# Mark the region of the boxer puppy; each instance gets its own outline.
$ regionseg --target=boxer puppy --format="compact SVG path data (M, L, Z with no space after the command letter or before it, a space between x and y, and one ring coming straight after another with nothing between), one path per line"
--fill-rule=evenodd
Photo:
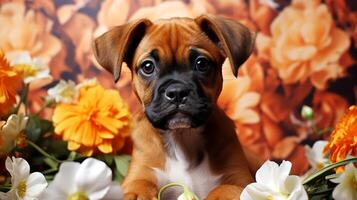
M132 73L132 87L142 106L142 112L138 114L135 129L132 134L134 145L133 155L128 174L123 184L124 200L149 200L156 199L160 187L171 182L179 182L185 184L201 199L213 200L218 199L239 199L240 193L245 186L253 181L251 168L236 135L234 124L216 104L217 100L222 88L222 64L227 56L232 66L233 75L237 75L238 67L250 56L254 42L254 36L246 27L235 21L209 15L204 15L194 19L186 18L173 18L153 22L147 19L138 20L124 25L115 27L101 36L95 39L93 46L95 56L99 64L114 75L114 80L118 81L123 62L127 63Z

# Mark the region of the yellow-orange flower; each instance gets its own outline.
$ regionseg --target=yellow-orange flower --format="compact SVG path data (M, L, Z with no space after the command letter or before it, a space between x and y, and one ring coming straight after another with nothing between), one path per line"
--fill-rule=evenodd
M131 115L130 114L128 108L119 94L118 91L112 90L106 90L100 85L97 83L95 84L85 85L79 89L79 94L78 99L75 103L67 104L62 103L57 105L54 112L53 119L55 129L55 133L62 137L63 140L68 141L68 149L72 151L78 151L85 155L89 156L95 153L112 153L118 151L124 146L125 138L129 136Z
M3 53L3 52L0 51L0 115L3 115L7 113L10 109L16 102L16 94L17 90L20 85L21 81L21 78L17 72L12 68L10 66Z
M341 119L338 123L333 131L328 145L325 151L329 150L330 154L330 160L333 162L337 162L345 159L347 155L357 156L357 106L355 105L350 107L345 115ZM342 169L338 169L339 172Z

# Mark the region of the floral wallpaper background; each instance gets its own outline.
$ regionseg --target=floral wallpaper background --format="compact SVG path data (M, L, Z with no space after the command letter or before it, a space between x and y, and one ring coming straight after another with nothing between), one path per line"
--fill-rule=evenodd
M224 87L218 103L235 122L238 136L244 146L255 152L264 159L271 159L276 161L289 160L293 163L293 174L303 174L308 170L309 166L305 153L304 145L312 145L316 140L328 138L331 130L349 106L356 103L357 95L357 2L353 0L197 0L172 1L155 0L0 0L0 49L7 54L19 51L27 51L32 57L41 59L49 69L52 77L35 81L31 84L29 93L30 111L34 113L39 112L42 117L51 119L53 115L53 108L43 108L44 100L47 95L47 89L53 87L62 79L80 83L86 79L96 77L105 88L117 88L132 113L140 109L130 86L131 73L124 66L120 81L115 85L112 76L95 62L91 48L92 39L113 27L133 20L146 17L152 20L177 16L195 17L205 13L210 13L234 19L254 30L257 34L255 51L248 60L239 70L238 78L232 77L228 61L223 66ZM302 105L308 105L314 110L313 118L308 120L301 115Z

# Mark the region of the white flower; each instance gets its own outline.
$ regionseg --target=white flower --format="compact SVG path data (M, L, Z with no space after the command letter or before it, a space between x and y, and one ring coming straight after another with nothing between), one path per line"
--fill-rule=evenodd
M19 158L12 157L12 160L8 157L6 160L6 168L9 172L11 176L11 180L12 186L11 190L9 192L5 193L0 192L0 200L37 200L41 194L47 186L47 182L45 178L42 174L38 172L30 173L30 167L26 160Z
M98 200L103 198L108 192L111 186L112 173L109 167L103 162L93 158L88 158L81 163L74 162L64 162L60 167L59 172L55 175L54 179L50 184L41 197L41 199L46 200L50 199L63 200L76 200L80 199L87 200Z
M110 186L109 190L105 196L104 195L103 200L122 200L123 198L123 193L119 184L120 183L112 182L111 186Z
M308 177L314 173L315 172L321 169L327 165L329 164L329 160L323 152L324 149L328 143L327 141L319 140L321 141L316 141L312 147L305 145L305 154L311 167L302 177L304 179Z
M71 80L68 81L60 80L60 82L55 86L47 91L48 95L47 100L53 100L57 103L71 103L73 100L76 94L76 87L75 83Z
M280 166L276 163L271 161L266 161L259 169L256 174L256 183L252 183L247 186L243 191L240 197L241 200L268 200L266 199L275 200L307 200L308 198L306 191L304 189L300 179L298 176L289 175L291 168L291 163L288 161L283 161Z
M349 200L347 199L353 200L357 199L357 170L354 166L353 163L351 163L345 166L345 170L339 177L332 179L331 178L331 182L338 183L338 185L334 188L333 193L332 195L335 200Z
M324 167L328 164L329 164L329 160L325 155L323 152L324 149L328 143L329 142L321 140L316 142L315 142L312 148L307 145L305 147L306 156L310 165L311 166L313 171L319 170L320 169Z
M40 58L36 58L32 59L29 53L30 52L23 51L25 52L19 51L21 52L13 52L6 54L7 59L9 60L11 65L21 74L24 81L27 84L33 81L46 78L48 79L52 79L51 75L49 74L49 70L47 67Z
M11 151L15 146L16 141L15 141L17 137L25 128L29 118L21 114L17 115L15 114L11 114L13 115L10 115L5 124L1 127L0 132L0 141L2 141L1 145L0 146L0 152L7 153Z

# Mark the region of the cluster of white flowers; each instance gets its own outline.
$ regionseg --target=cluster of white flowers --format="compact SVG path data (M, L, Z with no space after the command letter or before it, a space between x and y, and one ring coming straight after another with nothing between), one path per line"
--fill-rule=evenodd
M12 187L7 193L0 192L0 200L46 200L50 199L63 200L109 200L122 199L123 195L121 190L119 184L112 181L112 170L103 162L93 158L87 158L82 163L74 162L63 162L60 167L52 182L48 185L44 175L38 172L30 173L30 167L26 160L19 158L6 158L6 169L10 172ZM289 175L292 165L289 161L283 161L279 166L277 163L267 160L256 173L256 182L248 185L241 194L240 200L275 200L307 200L308 196L302 183L302 178L294 175ZM333 191L333 199L338 200L357 199L357 169L352 162L345 167L344 173L338 174L336 178L331 179L331 182L338 184ZM328 164L328 160L323 153L327 141L319 141L314 144L312 148L306 147L307 156L313 171L317 171ZM179 199L195 199L194 195L189 192L181 194ZM21 120L16 120L19 124L26 123Z
M292 164L288 161L283 161L280 166L276 163L271 161L266 161L256 173L256 183L249 184L243 191L240 197L241 200L267 200L265 199L274 200L307 200L308 198L307 194L302 184L302 178L290 174L289 176ZM339 184L333 190L332 197L336 200L353 200L357 199L357 169L352 162L346 166L343 173L337 175L337 177L330 180L331 182ZM323 151L328 142L326 141L316 141L312 147L306 146L305 150L311 169L302 177L307 177L330 164L328 159Z
M11 190L6 193L0 192L0 200L46 200L50 199L63 200L119 200L123 198L119 184L112 182L112 173L110 168L102 161L92 158L88 158L81 163L73 162L65 162L61 164L59 171L55 176L53 181L48 185L44 175L38 172L30 173L30 166L25 159L12 157L12 159L7 158L6 163L6 169L10 172L12 186Z

